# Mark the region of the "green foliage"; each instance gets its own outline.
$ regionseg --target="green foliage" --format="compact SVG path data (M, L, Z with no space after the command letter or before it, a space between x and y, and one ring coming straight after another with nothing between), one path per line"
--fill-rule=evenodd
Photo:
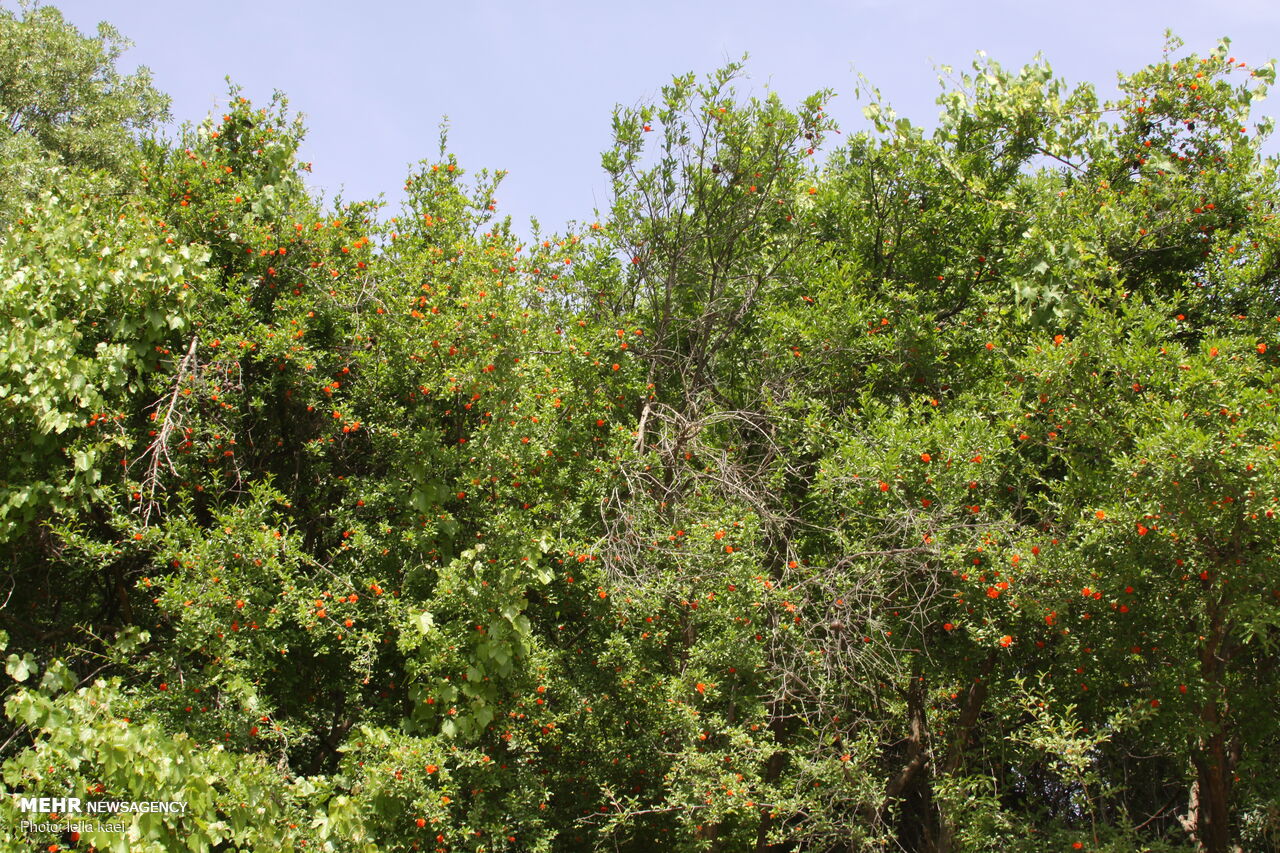
M136 156L133 133L151 131L168 118L168 98L152 88L150 73L145 67L125 76L116 71L117 59L132 44L108 23L100 23L96 37L82 36L54 7L22 2L18 13L0 8L0 80L0 160L5 172L0 184L0 223L9 221L20 205L54 183L60 166L105 172L98 177L99 191L113 183L109 176L123 177Z
M2 413L4 481L0 488L0 539L9 540L47 508L62 512L82 510L103 497L102 488L118 479L119 456L130 446L119 426L125 412L138 407L164 345L183 329L209 253L197 245L168 243L154 221L90 195L88 182L67 180L60 195L48 194L9 230L0 262L0 301L8 329L0 355L0 386L8 402Z
M1274 701L1280 618L1278 520L1276 167L1257 153L1268 122L1249 115L1274 73L1243 68L1222 44L1206 57L1172 56L1123 79L1118 101L1064 83L1041 60L1015 73L985 58L943 90L939 128L927 135L871 94L868 130L849 134L819 166L817 151L835 132L821 92L796 106L733 94L742 66L672 80L655 104L617 110L604 163L615 193L600 221L523 243L491 211L501 173L467 174L446 144L409 173L404 207L388 219L377 202L323 204L307 194L296 155L304 130L279 94L263 109L232 87L224 113L187 127L173 144L132 139L164 113L144 74L120 78L115 31L86 40L41 7L2 16L1 61L26 68L6 94L4 233L0 248L0 528L10 589L0 607L5 673L4 793L187 803L182 814L130 814L126 832L18 837L18 800L0 798L7 842L127 850L1094 850L1274 849L1279 829ZM76 90L64 116L47 105L57 85Z

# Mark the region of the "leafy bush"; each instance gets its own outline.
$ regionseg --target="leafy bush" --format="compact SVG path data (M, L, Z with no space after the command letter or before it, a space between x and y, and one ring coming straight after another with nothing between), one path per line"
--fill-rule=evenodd
M281 95L260 109L232 89L226 113L188 127L173 145L129 136L163 114L144 74L119 77L115 32L84 39L46 8L0 17L0 63L26 62L3 145L0 384L0 529L11 582L0 615L9 647L2 785L10 795L184 801L184 814L129 814L127 832L21 836L16 799L0 800L12 844L126 850L1017 850L1275 849L1280 831L1274 713L1280 586L1277 570L1277 182L1248 111L1274 77L1271 65L1248 70L1226 50L1166 59L1124 79L1112 104L1034 64L1015 73L985 60L942 95L943 121L928 135L870 94L867 128L817 160L834 127L821 92L796 107L734 96L740 66L673 80L656 103L614 114L615 146L602 158L615 192L606 220L523 243L491 210L501 173L468 176L446 146L410 172L404 209L387 219L373 201L326 207L305 192L296 153L303 131ZM53 54L79 57L74 121L45 115Z

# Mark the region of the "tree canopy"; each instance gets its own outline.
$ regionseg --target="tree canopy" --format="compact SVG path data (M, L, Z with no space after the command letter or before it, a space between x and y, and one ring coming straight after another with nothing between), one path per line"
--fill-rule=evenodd
M84 37L53 7L23 2L19 13L0 8L0 156L8 173L0 184L0 223L7 220L14 208L33 198L53 180L51 172L61 166L100 171L95 181L101 189L112 185L111 177L123 176L136 156L136 134L153 131L169 117L169 98L153 88L149 71L145 67L125 76L116 70L117 61L131 43L107 22L100 23L96 37Z
M1236 59L1225 41L1199 56L1172 39L1163 58L1123 78L1114 101L1061 79L1041 60L1014 72L982 57L942 93L938 128L926 133L867 90L866 128L838 136L821 91L797 105L737 94L742 65L672 79L653 103L614 112L614 146L601 157L613 197L594 222L523 241L492 203L502 172L466 172L446 143L406 176L406 204L388 218L374 201L327 206L306 192L296 151L304 130L282 95L258 106L231 89L226 107L166 142L142 136L167 114L146 73L119 74L120 35L81 36L50 6L0 14L0 318L0 539L7 568L0 623L6 657L0 827L14 849L370 851L1213 851L1280 849L1279 718L1280 510L1280 234L1276 161L1260 154L1271 121L1250 112L1275 75ZM19 796L186 803L182 812L122 814L127 830L22 832Z

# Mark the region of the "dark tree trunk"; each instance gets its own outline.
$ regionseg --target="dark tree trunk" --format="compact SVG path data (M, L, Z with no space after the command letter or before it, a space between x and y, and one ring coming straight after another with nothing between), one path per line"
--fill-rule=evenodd
M897 838L900 849L914 853L950 853L954 844L953 829L933 795L933 779L953 774L960 769L967 746L979 717L989 690L989 678L997 659L993 651L984 661L965 695L963 706L945 753L941 758L933 754L928 742L928 722L925 714L924 683L919 674L914 676L907 692L909 733L906 743L906 763L886 784L886 810L895 802L899 807L897 821ZM888 813L881 813L880 820L888 819Z
M1227 635L1222 602L1215 602L1209 607L1207 631L1200 650L1201 676L1208 692L1199 717L1208 731L1200 740L1192 758L1196 773L1195 828L1200 847L1207 853L1231 853L1233 835L1230 816L1231 792L1234 760L1228 747L1228 734L1222 693L1226 663L1225 647Z

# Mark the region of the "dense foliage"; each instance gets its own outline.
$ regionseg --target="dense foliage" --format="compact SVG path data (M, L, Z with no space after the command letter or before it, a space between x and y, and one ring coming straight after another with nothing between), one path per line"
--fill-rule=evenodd
M261 108L232 91L226 109L166 142L144 135L167 110L144 72L121 76L114 30L87 39L46 7L0 14L0 318L0 532L6 572L0 616L7 662L0 786L8 795L186 801L186 814L132 814L128 834L22 835L15 796L0 798L6 849L370 851L838 851L1280 849L1280 716L1279 458L1280 240L1276 162L1259 155L1269 125L1249 113L1275 75L1216 48L1204 57L1177 53L1122 79L1115 102L1062 82L1041 62L1014 73L984 59L943 92L939 127L926 134L868 93L868 129L837 139L821 92L796 107L735 95L736 64L704 80L676 77L653 104L615 113L611 205L596 222L523 243L493 209L501 173L467 176L446 146L407 176L405 207L389 218L372 202L323 206L306 191L295 154L303 131L282 97Z

